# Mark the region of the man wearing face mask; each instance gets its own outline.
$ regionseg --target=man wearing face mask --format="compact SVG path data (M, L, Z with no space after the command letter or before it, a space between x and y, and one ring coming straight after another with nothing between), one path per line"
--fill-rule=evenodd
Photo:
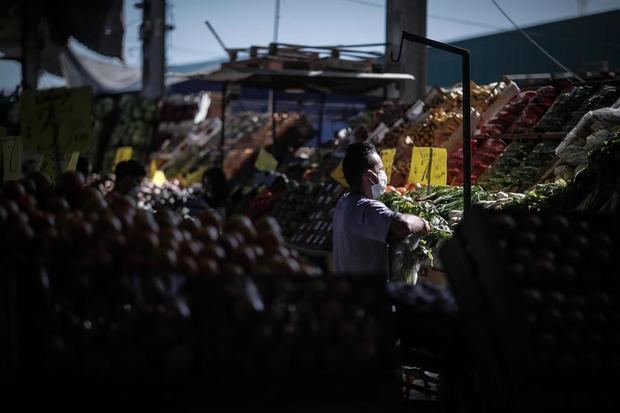
M336 206L333 217L333 259L334 271L338 273L381 273L389 276L387 240L389 236L400 239L412 234L425 235L429 230L429 224L423 219L414 215L398 213L389 209L377 199L385 190L387 183L387 178L381 158L371 143L355 143L348 146L343 163L343 172L351 192L345 193Z

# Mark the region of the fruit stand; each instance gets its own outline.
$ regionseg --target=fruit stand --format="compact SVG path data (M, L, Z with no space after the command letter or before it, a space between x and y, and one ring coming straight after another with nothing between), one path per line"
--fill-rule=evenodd
M470 84L472 215L464 217L463 91L462 85L433 89L419 103L385 102L354 117L338 141L316 144L316 130L303 113L276 111L268 115L248 111L229 113L225 123L209 110L210 94L173 96L156 103L131 95L97 98L93 110L95 147L83 152L98 173L85 175L65 168L62 174L46 171L4 181L0 191L0 232L3 302L0 327L6 333L2 362L23 388L48 382L48 395L70 385L85 392L96 383L116 381L145 394L149 387L184 396L191 407L205 405L195 397L207 386L209 404L225 406L242 390L263 406L298 395L300 387L317 396L317 405L355 399L360 405L383 406L423 390L437 398L447 397L433 371L450 378L474 371L480 381L475 391L494 395L486 401L497 410L517 402L531 410L541 386L552 389L543 406L614 406L614 401L596 396L606 385L593 372L617 373L617 321L615 281L606 276L617 241L615 214L619 206L620 82L613 80L572 84L563 79L523 87L506 77L490 84ZM395 211L420 215L432 225L427 237L390 243L390 279L331 274L332 211L346 188L336 172L348 143L367 139L380 150L395 150L389 185L380 200ZM134 199L108 196L115 186L110 172L119 149L127 147L151 169ZM225 216L211 210L191 211L187 202L201 194L200 178L208 168L221 165L232 189ZM446 186L411 180L412 158L420 146L444 149ZM307 85L310 76L291 69L258 69L246 72L235 67L217 76L244 73L244 83L268 87L275 78L287 86ZM314 81L333 86L351 80L346 76L325 72ZM456 372L450 368L462 343L475 350L463 356ZM365 76L373 87L393 81L395 77ZM591 385L574 388L584 371ZM153 172L162 172L167 179L156 183ZM12 136L18 125L7 125Z

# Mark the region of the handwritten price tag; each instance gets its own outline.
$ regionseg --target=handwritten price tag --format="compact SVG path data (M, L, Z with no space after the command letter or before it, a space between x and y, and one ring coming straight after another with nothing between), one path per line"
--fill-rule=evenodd
M254 165L257 170L265 172L271 172L276 170L278 162L274 156L262 148L261 148L259 152Z
M338 182L341 186L346 187L348 187L348 184L344 175L343 170L343 161L341 161L331 174L331 177Z
M21 178L22 172L22 159L23 151L22 140L20 136L10 136L1 138L2 148L3 176L5 181L12 180L17 180Z
M395 155L396 149L394 148L388 148L390 149L385 149L381 151L381 157L387 177L389 183L391 179L391 174L392 170L393 162Z
M44 175L54 184L57 180L57 159L56 155L52 152L43 155L42 161L39 170L40 173Z
M79 152L72 152L70 155L65 168L65 171L74 171L76 170L79 157Z
M114 168L118 163L129 160L132 158L133 151L133 148L128 146L124 146L126 147L121 147L117 148L115 155L114 164Z
M56 88L40 91L25 90L20 99L20 125L24 147L29 151L41 153L51 152L57 148L61 152L70 152L84 150L93 145L92 128L92 91L88 86L79 88Z
M447 183L447 152L445 148L415 147L413 148L408 181L410 183L415 183L428 184L429 170L430 168L430 185L445 186ZM431 157L431 150L432 152L432 160Z

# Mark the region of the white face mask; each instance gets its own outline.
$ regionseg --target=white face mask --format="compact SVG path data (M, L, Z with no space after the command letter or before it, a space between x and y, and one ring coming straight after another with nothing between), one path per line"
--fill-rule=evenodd
M373 199L377 199L384 193L388 183L387 176L384 170L381 170L378 174L378 183L372 185L371 188L372 195Z

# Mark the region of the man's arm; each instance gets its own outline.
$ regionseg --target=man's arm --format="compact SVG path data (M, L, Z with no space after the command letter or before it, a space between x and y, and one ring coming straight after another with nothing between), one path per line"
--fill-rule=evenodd
M392 220L389 231L391 235L399 239L400 239L412 234L426 235L430 231L430 227L427 221L415 215L396 213Z

